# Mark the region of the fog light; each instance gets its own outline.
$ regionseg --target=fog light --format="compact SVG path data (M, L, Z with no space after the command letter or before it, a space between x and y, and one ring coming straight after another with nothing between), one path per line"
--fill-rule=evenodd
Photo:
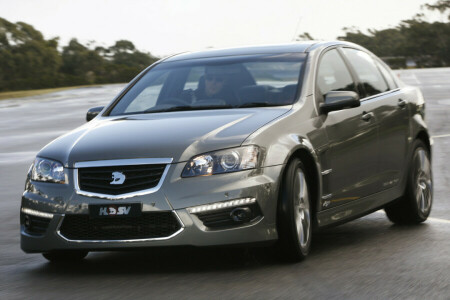
M230 216L235 222L243 222L248 221L251 219L252 213L251 209L248 207L242 207L240 208L236 208L231 211Z
M24 225L28 230L31 226L31 221L29 215L25 215L24 220Z

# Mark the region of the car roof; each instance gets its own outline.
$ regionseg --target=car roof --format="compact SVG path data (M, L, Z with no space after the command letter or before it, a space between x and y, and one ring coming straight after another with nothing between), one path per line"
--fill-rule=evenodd
M260 54L269 54L292 53L306 53L313 49L323 46L342 45L357 46L354 44L341 41L304 41L300 42L295 42L286 44L270 45L247 46L221 49L213 49L195 52L188 52L175 55L164 59L165 62L178 61L183 60L205 58L229 56Z

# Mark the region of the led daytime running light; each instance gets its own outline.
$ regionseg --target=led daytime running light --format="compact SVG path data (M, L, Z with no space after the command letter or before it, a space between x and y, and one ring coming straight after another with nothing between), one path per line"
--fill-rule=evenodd
M239 206L247 204L251 204L256 202L256 198L241 198L243 199L238 199L222 202L218 202L210 204L191 207L187 208L188 212L193 214L198 213L215 210L217 210L230 207Z
M35 216L37 217L48 218L52 219L54 215L50 213L48 213L42 212L27 208L22 208L21 211L26 214Z

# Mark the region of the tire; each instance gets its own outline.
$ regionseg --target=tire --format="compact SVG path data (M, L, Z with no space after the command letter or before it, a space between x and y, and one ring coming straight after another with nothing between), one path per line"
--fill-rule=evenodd
M416 140L414 143L414 149L407 176L407 182L405 192L403 196L385 208L386 215L393 223L402 225L417 224L425 221L428 217L431 211L433 191L432 174L430 156L428 149L421 140Z
M67 262L75 262L79 261L83 259L87 256L88 252L89 251L79 251L62 250L58 251L54 251L41 254L49 261L54 263Z
M282 181L278 206L277 217L277 223L279 238L277 246L282 258L294 262L303 260L308 254L310 250L312 234L311 198L310 194L309 181L306 170L302 162L295 157L288 165Z

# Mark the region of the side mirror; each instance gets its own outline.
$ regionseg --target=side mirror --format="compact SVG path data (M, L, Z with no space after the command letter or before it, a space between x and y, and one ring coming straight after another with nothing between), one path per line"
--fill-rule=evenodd
M104 106L100 106L98 107L90 108L87 113L86 117L86 121L88 122L93 119L103 110Z
M320 111L325 114L329 112L334 111L351 108L358 107L360 106L360 103L358 94L352 91L329 91L325 96L325 101L320 106Z

